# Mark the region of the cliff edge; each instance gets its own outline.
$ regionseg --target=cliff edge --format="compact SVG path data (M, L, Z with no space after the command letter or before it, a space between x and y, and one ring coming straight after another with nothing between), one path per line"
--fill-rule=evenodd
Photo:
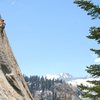
M24 79L22 74L21 73L20 69L17 63L12 51L10 46L9 43L8 39L4 30L5 27L4 20L0 19L0 100L33 100L33 97L32 97L30 92Z

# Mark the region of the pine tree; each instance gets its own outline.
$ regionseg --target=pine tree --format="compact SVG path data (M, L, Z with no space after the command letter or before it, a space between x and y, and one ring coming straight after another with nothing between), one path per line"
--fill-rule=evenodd
M87 15L90 15L93 21L95 19L100 19L100 9L99 5L95 5L95 4L91 2L93 1L86 0L76 0L73 2L79 6L77 7L82 7L80 8L86 11L87 11ZM85 92L83 92L82 96L84 97L88 97L92 99L96 100L100 99L100 80L96 81L98 80L95 80L91 81L87 81L92 84L94 85L91 87L85 86L82 84L79 86L80 90L84 91L85 90ZM92 64L94 65L87 66L86 70L93 78L100 77L100 64ZM87 36L87 38L96 40L97 43L100 44L100 27L91 27L89 31L89 36ZM100 48L99 50L93 49L89 49L92 51L100 58Z

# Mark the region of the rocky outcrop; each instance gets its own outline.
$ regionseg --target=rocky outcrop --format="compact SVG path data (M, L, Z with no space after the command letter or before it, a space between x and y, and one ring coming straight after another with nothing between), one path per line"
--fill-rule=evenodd
M0 27L0 100L33 100L33 99L27 86L22 74L21 73L20 69L13 54L7 38L6 34L4 30L2 32L1 29L3 27Z

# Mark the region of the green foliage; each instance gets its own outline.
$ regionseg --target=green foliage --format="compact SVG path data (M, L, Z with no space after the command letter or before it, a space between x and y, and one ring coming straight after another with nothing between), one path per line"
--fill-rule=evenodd
M97 54L98 57L100 57L100 50L93 49L89 49L92 51L96 54Z
M86 37L90 38L88 39L93 39L97 41L99 44L100 42L100 27L91 27L89 31L90 35Z
M87 67L86 71L93 77L100 77L100 64L96 65L98 64L94 64L94 65L87 66Z
M92 17L92 19L94 19L99 18L100 20L100 9L98 5L94 5L91 1L87 0L76 0L73 2L83 9L89 13L86 13Z
M100 81L95 80L91 81L86 81L90 83L98 86L100 83Z
M93 99L96 100L100 99L100 80L93 80L91 81L86 81L88 82L93 85L91 86L85 86L82 84L78 86L83 93L82 94L83 97L88 97ZM98 5L94 5L91 1L85 0L76 0L73 2L79 6L77 7L81 7L81 9L83 9L88 12L86 13L92 17L92 19L96 19L96 18L100 19L100 9ZM100 79L100 64L94 64L86 67L88 68L86 69L87 73L89 73L93 78L97 78L98 76ZM99 45L100 41L100 27L91 27L89 31L89 34L91 35L87 36L87 38L96 40L96 41ZM100 57L100 50L93 49L89 49L92 51L96 54L97 54L98 57Z
M79 87L82 92L83 90L83 92L82 96L85 97L96 98L100 98L100 81L98 81L98 84L97 81L87 81L90 82L92 84L97 83L96 85L90 87L86 86L85 86L82 84L77 87Z

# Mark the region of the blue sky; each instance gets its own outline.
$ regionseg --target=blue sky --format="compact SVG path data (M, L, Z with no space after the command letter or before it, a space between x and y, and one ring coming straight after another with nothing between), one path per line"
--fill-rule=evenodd
M90 26L98 26L100 25L98 20L91 20L91 17L86 15L86 12L77 7L74 3L73 5L73 0L1 0L0 3L0 12L6 23L6 27L5 29L11 45L13 51L21 70L23 74L30 75L44 75L50 73L60 73L64 72L72 74L74 76L86 76L87 74L85 71L86 66L95 63L94 61L97 57L88 49L93 48L98 48L98 47L97 43L93 41L86 38Z

